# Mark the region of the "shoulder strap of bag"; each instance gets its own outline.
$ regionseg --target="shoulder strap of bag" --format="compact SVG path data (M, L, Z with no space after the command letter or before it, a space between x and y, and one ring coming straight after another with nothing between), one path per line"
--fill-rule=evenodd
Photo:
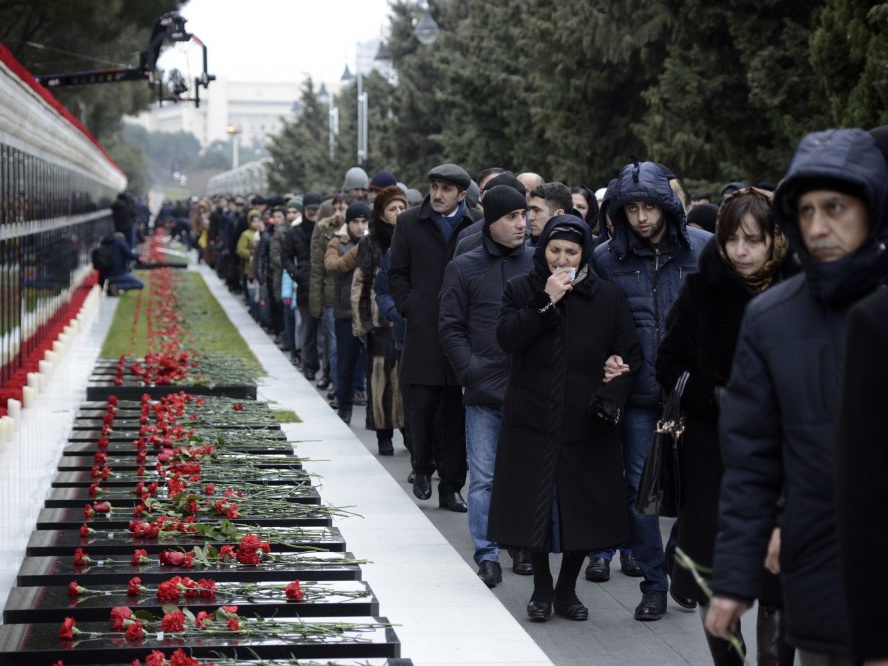
M665 404L662 416L663 420L676 419L680 418L680 406L681 398L689 377L688 371L683 371L676 381L676 383Z

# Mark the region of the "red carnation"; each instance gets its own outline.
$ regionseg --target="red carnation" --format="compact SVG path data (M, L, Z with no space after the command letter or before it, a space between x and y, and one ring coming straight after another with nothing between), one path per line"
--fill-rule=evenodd
M88 566L92 561L88 554L84 552L82 548L76 548L74 555L74 566Z
M74 618L66 617L59 631L59 638L65 640L71 640L81 632L75 627L76 623Z
M304 600L305 596L301 589L301 585L299 580L295 580L286 586L285 590L286 594L286 598L298 601Z
M132 624L130 624L126 631L125 638L132 641L141 640L145 637L147 633L143 628L142 623L140 619L136 619Z
M131 560L131 565L136 566L147 563L151 560L147 557L147 551L144 549L136 549Z
M212 615L204 611L199 611L195 619L195 623L197 627L201 628L205 628L205 623L208 624L212 622Z
M162 618L161 627L162 631L174 633L184 631L185 627L185 614L181 611L175 611L172 613L167 614Z
M170 656L170 666L199 666L200 662L197 660L186 655L180 647Z
M127 625L125 621L132 618L132 610L128 607L113 607L110 613L110 617L114 631L123 631Z
M237 617L230 617L227 623L228 628L232 631L241 631L241 627Z
M88 538L95 530L91 528L85 524L80 527L80 536L83 538Z
M144 592L145 588L141 584L141 577L133 577L128 583L127 594L131 596L137 596Z
M231 408L235 411L244 411L245 409L244 405L240 403L234 403Z
M86 591L86 589L78 585L77 581L73 581L69 583L68 590L68 596L72 597L76 597Z
M174 580L165 581L160 584L156 593L157 598L164 601L177 601L180 595L179 588L179 584L177 580L173 579Z

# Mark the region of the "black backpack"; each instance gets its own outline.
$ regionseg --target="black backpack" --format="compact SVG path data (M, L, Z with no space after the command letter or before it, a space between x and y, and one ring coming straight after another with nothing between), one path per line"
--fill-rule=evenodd
M113 254L110 245L104 244L100 244L91 251L91 262L95 269L102 273L104 273L111 269L113 262Z

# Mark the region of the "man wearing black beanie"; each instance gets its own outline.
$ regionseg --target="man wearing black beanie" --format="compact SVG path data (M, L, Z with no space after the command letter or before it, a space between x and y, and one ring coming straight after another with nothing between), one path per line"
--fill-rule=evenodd
M439 300L439 323L441 344L463 392L466 414L466 437L469 471L468 522L475 549L474 558L479 567L478 576L490 588L502 581L502 570L498 561L499 547L487 538L487 522L501 416L510 359L501 349L496 338L496 325L505 282L513 276L528 273L532 263L533 250L524 243L526 201L524 195L506 184L488 188L483 199L484 221L480 246L457 257L447 264Z

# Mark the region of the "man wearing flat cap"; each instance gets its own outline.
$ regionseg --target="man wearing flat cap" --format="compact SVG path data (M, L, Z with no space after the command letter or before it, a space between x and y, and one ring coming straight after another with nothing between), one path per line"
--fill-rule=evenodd
M459 232L483 215L481 211L468 208L464 200L472 178L463 168L454 164L442 164L429 171L430 192L419 206L408 209L399 216L391 247L388 286L399 312L407 322L401 369L401 380L409 396L406 416L414 438L414 495L420 499L431 498L431 474L436 464L441 481L438 487L439 507L465 513L466 505L460 493L466 479L465 417L460 386L441 347L438 328L439 316L438 299L447 262L453 254ZM440 434L435 428L440 409Z

